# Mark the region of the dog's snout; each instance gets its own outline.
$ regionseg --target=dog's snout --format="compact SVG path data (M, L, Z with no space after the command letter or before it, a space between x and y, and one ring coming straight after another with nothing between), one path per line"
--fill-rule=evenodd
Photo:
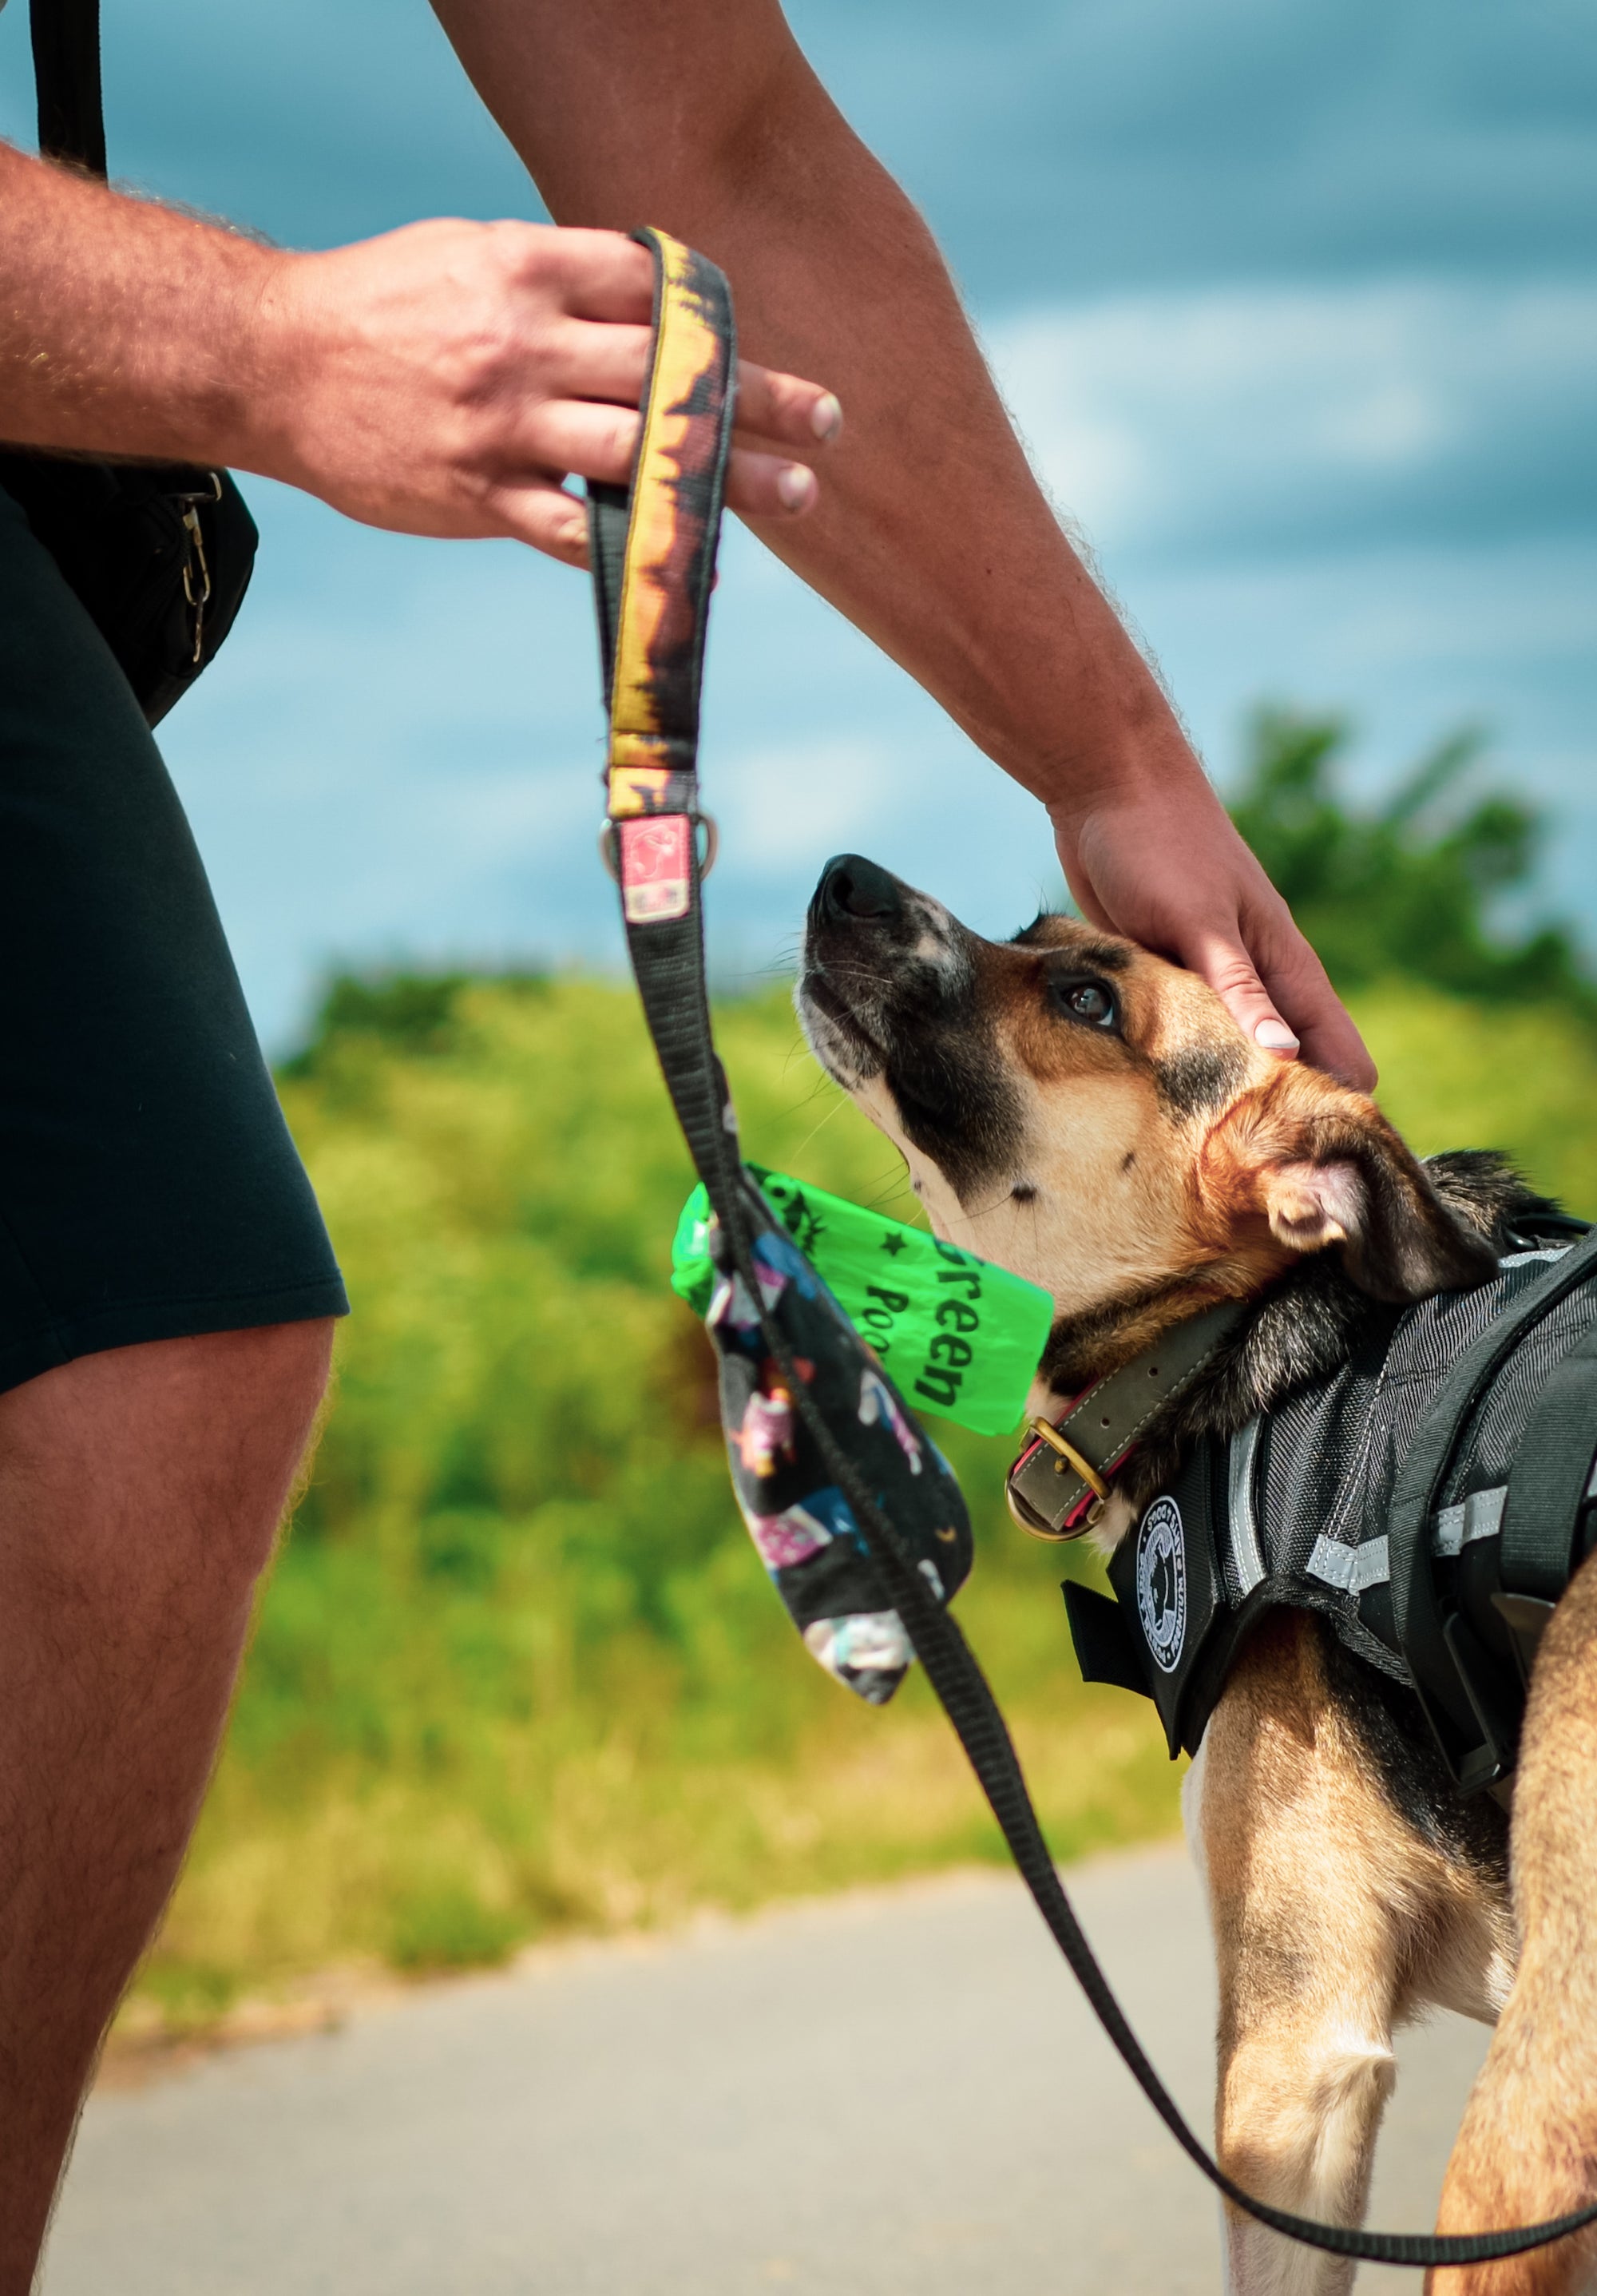
M881 922L898 915L903 908L902 892L896 880L880 866L859 855L847 854L831 858L823 871L816 894L822 913L831 918Z

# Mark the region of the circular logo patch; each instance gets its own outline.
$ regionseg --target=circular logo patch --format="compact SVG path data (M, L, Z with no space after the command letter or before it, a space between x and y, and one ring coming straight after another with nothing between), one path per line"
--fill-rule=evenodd
M1145 1638L1161 1670L1173 1673L1180 1660L1186 1633L1188 1603L1183 1529L1179 1509L1172 1497L1159 1496L1149 1507L1139 1528L1135 1574L1138 1610Z

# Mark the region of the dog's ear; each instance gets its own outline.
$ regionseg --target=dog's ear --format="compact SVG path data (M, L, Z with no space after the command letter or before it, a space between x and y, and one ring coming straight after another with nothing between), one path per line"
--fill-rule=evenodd
M1278 1242L1304 1254L1337 1244L1351 1281L1375 1299L1407 1305L1443 1290L1471 1288L1495 1275L1497 1259L1488 1242L1442 1203L1423 1168L1372 1102L1308 1069L1289 1070L1233 1106L1219 1130L1233 1185L1247 1173L1254 1201Z

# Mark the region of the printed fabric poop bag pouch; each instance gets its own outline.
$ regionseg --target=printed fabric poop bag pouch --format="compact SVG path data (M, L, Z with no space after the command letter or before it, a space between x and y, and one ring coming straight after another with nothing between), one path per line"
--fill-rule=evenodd
M736 1496L758 1554L812 1654L836 1677L873 1704L887 1701L901 1681L912 1657L909 1638L864 1548L852 1510L828 1472L762 1330L762 1319L779 1328L794 1370L862 1472L936 1600L945 1602L961 1587L971 1566L971 1534L962 1495L951 1471L813 1268L751 1186L743 1199L762 1221L750 1238L761 1298L758 1310L744 1277L730 1266L720 1271L706 1324L719 1359L720 1399ZM711 1258L721 1257L718 1235L712 1232Z

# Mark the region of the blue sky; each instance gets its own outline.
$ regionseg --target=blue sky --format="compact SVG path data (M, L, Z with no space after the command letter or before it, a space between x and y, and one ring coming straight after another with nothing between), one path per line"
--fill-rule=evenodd
M1347 709L1360 727L1357 778L1373 789L1436 733L1470 717L1493 729L1493 770L1551 808L1547 894L1597 930L1597 36L1588 7L1532 0L796 0L794 29L847 113L925 209L947 250L1036 461L1161 667L1217 778L1233 770L1243 713L1261 696ZM218 663L164 729L266 1036L288 1043L327 964L423 957L614 961L615 943L593 849L600 719L585 586L508 545L438 545L374 534L258 480L264 554L247 614ZM537 214L536 200L419 0L281 0L269 11L192 0L118 0L107 26L106 86L114 171L303 246L356 237L429 212ZM856 842L934 888L979 925L1009 931L1055 880L1039 816L887 664L739 532L730 538L712 644L706 766L726 855L712 889L720 969L752 974L790 947L813 873L829 851ZM26 141L31 109L22 0L0 16L0 131Z

